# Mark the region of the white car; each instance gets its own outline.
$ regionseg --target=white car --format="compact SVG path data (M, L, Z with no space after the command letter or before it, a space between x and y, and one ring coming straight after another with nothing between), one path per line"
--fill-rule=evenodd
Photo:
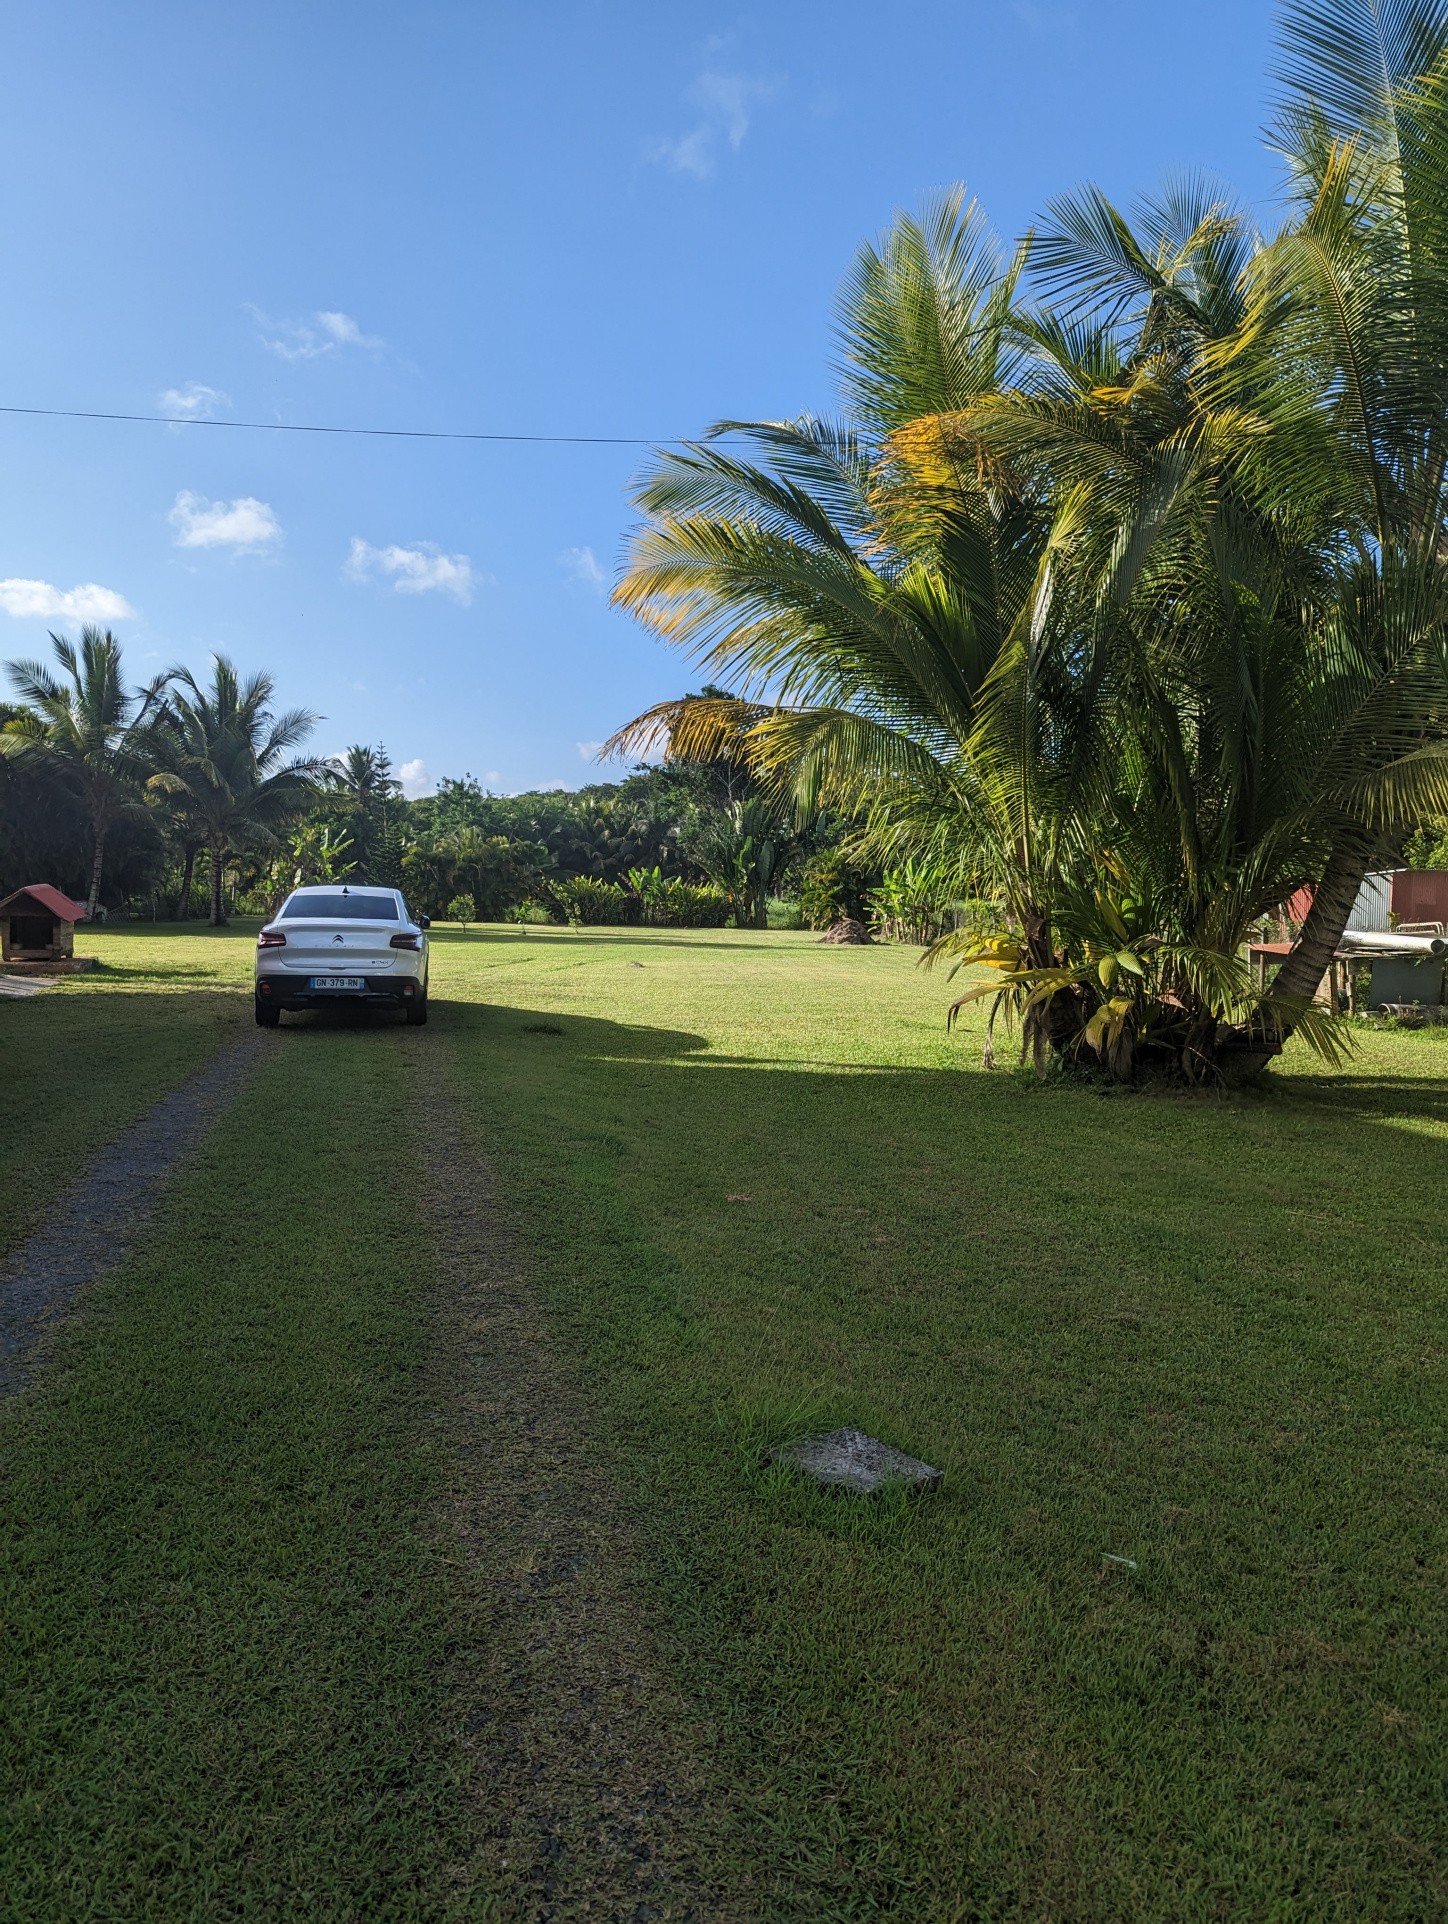
M411 918L400 891L335 883L295 889L259 934L255 962L255 1018L258 1026L277 1027L283 1010L311 1009L340 1003L403 1010L408 1024L419 1025L427 1021L429 917Z

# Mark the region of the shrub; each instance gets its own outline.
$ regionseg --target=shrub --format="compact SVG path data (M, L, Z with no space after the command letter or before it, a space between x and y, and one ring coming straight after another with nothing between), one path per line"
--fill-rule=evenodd
M723 927L731 920L733 911L729 896L723 888L711 883L698 885L675 879L669 883L660 901L655 917L663 926L683 928Z
M836 848L813 855L804 866L800 895L800 908L805 926L815 929L827 929L841 919L864 920L867 912L866 896L875 877L849 860Z
M640 920L649 925L681 927L724 926L732 912L730 897L724 889L713 883L695 885L677 877L665 877L658 865L650 869L636 868L629 871L628 880L631 912L627 920Z
M503 919L514 924L538 926L557 926L562 918L558 910L548 903L535 897L529 897L509 907L504 913Z
M577 926L607 926L623 924L633 919L636 912L634 898L619 884L581 876L558 882L553 887L553 895L570 924Z
M771 929L798 929L804 926L800 904L797 899L769 898L766 909L767 927Z
M949 889L927 863L910 860L885 872L877 888L867 896L870 926L875 937L923 946L936 942L949 928L960 928L959 910L964 906L954 900Z
M459 923L466 929L469 923L477 920L476 905L473 896L464 893L456 896L448 902L446 912L446 919Z
M669 892L675 885L675 879L665 877L660 866L656 864L651 868L633 867L627 873L627 885L635 901L638 912L644 922L652 924L661 923L665 917L665 907Z

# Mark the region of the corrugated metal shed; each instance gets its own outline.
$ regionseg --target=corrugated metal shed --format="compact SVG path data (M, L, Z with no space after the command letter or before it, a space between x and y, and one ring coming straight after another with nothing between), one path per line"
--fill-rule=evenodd
M1358 931L1380 931L1388 929L1390 912L1394 908L1393 898L1394 875L1390 872L1371 873L1365 878L1346 925L1348 929Z

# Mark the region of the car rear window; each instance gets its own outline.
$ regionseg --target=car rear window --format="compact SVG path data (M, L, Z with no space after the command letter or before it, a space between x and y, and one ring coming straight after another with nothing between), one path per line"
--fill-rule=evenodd
M344 893L293 895L282 909L282 919L357 919L396 922L399 918L396 898L390 894L354 890Z

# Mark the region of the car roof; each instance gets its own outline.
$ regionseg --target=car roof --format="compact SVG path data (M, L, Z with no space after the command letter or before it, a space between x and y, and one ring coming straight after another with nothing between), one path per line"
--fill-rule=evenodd
M388 886L360 884L356 885L334 884L304 885L291 889L289 897L316 894L336 895L341 893L366 895L377 894L400 897L401 891Z

